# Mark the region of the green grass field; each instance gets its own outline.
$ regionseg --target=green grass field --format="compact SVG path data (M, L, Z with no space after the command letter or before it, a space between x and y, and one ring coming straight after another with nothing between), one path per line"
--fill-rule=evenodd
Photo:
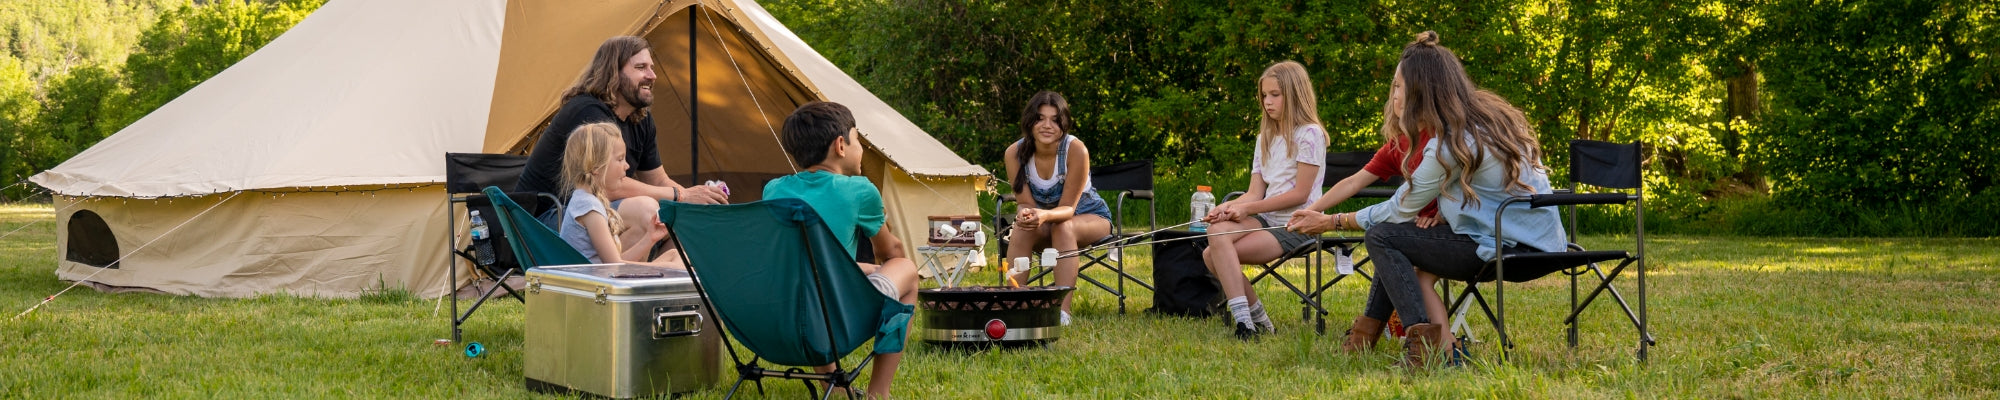
M1414 372L1393 368L1393 342L1361 356L1339 352L1340 332L1360 307L1364 283L1341 283L1329 297L1329 333L1321 337L1299 319L1290 294L1272 285L1261 288L1281 331L1258 342L1238 342L1221 319L1162 318L1138 312L1151 305L1149 292L1127 301L1133 313L1118 315L1114 298L1096 289L1079 290L1079 321L1048 348L963 352L913 344L899 374L895 393L902 398L1885 398L1992 398L2000 394L2000 252L2000 239L1838 239L1663 236L1648 240L1653 328L1659 342L1649 363L1634 362L1635 335L1616 308L1603 303L1585 314L1581 347L1568 349L1559 319L1568 301L1566 282L1556 278L1509 287L1510 322L1518 346L1509 365L1495 365L1498 354L1489 325L1475 317L1475 364L1464 368ZM487 356L467 359L456 346L434 346L432 340L448 336L449 322L437 299L416 299L397 289L356 299L325 300L276 295L247 299L211 299L142 294L107 294L80 287L21 319L12 316L68 286L54 277L54 229L46 206L0 207L0 233L21 230L0 240L0 389L5 398L537 398L522 386L522 305L511 300L492 303L466 328L466 338L490 346ZM801 384L767 381L768 394L738 394L746 398L802 398ZM1589 237L1586 246L1606 249L1630 238ZM728 382L686 398L720 398ZM1138 265L1151 265L1144 250L1129 255Z

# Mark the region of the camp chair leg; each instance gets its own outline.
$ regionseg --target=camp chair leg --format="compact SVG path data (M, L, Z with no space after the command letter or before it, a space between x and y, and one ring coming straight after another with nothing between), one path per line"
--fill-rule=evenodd
M469 247L465 250L454 250L450 253L462 258L468 263L472 264L472 270L478 274L493 278L493 274L478 264L477 258L470 251ZM525 298L510 287L503 285L501 287L505 288L508 294L520 301L525 302ZM497 281L504 283L505 279L496 278ZM454 274L454 281L456 269L451 270ZM510 269L509 272L514 271Z
M749 381L755 383L760 396L764 395L764 391L760 380L753 380L746 376L739 376L739 379L733 384L728 392L725 396L725 399L733 398L734 395L744 382Z
M1575 274L1568 274L1571 281L1570 290L1570 303L1572 311L1572 316L1566 321L1568 346L1573 350L1579 345L1579 322L1576 317L1577 312L1580 308L1578 302L1578 280L1577 275L1581 275L1581 271ZM1594 263L1590 265L1591 269L1595 269Z
M479 307L492 297L492 295L502 288L506 288L505 280L513 275L514 270L510 269L497 278L495 287L489 288L468 308L462 314L454 316L454 343L458 338L460 330L459 327L473 315Z
M1123 315L1127 312L1124 293L1126 293L1125 286L1125 279L1126 274L1123 260L1122 249L1112 249L1111 252L1119 252L1117 257L1112 262L1116 263L1116 267L1112 269L1118 276L1113 278L1117 281L1119 295L1119 314ZM1106 255L1108 257L1114 253L1107 252ZM1112 267L1108 264L1107 267Z
M1127 276L1122 267L1122 256L1116 261L1110 260L1110 251L1093 254L1087 252L1080 255L1085 259L1080 261L1078 273L1079 279L1087 280L1100 288L1113 294L1118 298L1119 314L1125 314L1127 294L1124 288L1124 282ZM1114 274L1112 278L1116 288L1083 274L1093 266L1101 266L1109 270Z
M1613 269L1611 273L1607 275L1592 264L1589 269L1596 273L1600 280L1600 284L1587 296L1583 300L1580 306L1576 306L1564 321L1574 327L1583 308L1588 306L1596 298L1599 293L1609 292L1613 300L1617 302L1635 328L1643 328L1643 324L1639 320L1629 305L1615 287L1611 286L1612 280L1628 266L1638 259L1628 259ZM1644 337L1643 340L1651 341L1651 337Z
M1500 338L1504 360L1506 354L1513 346L1511 339L1506 333L1505 326L1497 316L1495 311L1485 299L1483 295L1477 288L1476 283L1468 283L1466 288L1462 291L1454 306L1451 307L1451 313L1457 313L1461 307L1466 306L1468 300L1475 302L1493 325L1496 330L1496 335Z

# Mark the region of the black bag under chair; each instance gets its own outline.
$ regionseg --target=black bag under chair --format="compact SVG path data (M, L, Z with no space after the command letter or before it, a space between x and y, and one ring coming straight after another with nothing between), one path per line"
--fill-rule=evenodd
M1446 298L1453 316L1471 300L1477 304L1491 322L1501 343L1503 363L1514 346L1506 326L1504 287L1506 282L1527 282L1559 272L1570 277L1570 310L1563 322L1567 326L1568 344L1573 349L1578 343L1578 319L1583 310L1605 292L1618 305L1637 332L1636 357L1643 362L1656 339L1650 334L1647 316L1644 250L1644 206L1641 147L1638 143L1624 144L1575 139L1571 143L1570 188L1556 193L1514 197L1505 201L1494 217L1494 237L1499 238L1506 228L1500 222L1508 204L1526 203L1533 207L1568 206L1568 251L1509 254L1501 247L1499 257L1486 265L1455 299ZM1633 204L1634 250L1588 251L1575 243L1577 222L1575 205ZM1636 267L1636 310L1612 283L1628 267ZM1594 289L1579 299L1579 276L1596 277ZM1489 305L1479 287L1484 282L1492 282L1494 301ZM1602 193L1584 193L1577 190L1579 184L1612 190ZM1606 272L1598 263L1619 260L1618 265ZM1617 190L1631 190L1630 195Z
M1207 239L1191 239L1168 242L1157 242L1152 245L1154 261L1154 280L1153 307L1147 311L1157 314L1203 318L1223 313L1223 293L1216 278L1207 268L1202 258L1202 253L1207 247ZM1203 233L1180 231L1163 231L1155 234L1154 239L1161 241L1197 236Z
M460 282L456 260L448 260L450 281L454 285L450 300L452 309L452 342L461 343L462 326L480 306L499 292L504 291L516 300L525 301L523 297L505 284L507 279L524 273L507 239L505 230L500 228L500 217L488 196L480 192L487 186L514 187L527 161L525 156L498 154L446 153L446 189L449 206L450 257L463 258L479 281L491 282L492 286L486 289L471 306L460 312L456 291ZM478 211L489 227L487 244L460 243L457 233L460 219L468 219L471 211ZM532 214L558 207L560 202L552 195L544 193L510 192L507 196ZM482 254L482 250L490 250L491 254ZM482 256L491 262L481 262Z

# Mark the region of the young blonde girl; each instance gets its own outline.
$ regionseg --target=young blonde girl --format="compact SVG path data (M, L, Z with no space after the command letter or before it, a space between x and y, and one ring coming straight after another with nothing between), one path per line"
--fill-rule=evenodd
M1249 187L1243 196L1216 206L1204 219L1212 223L1210 233L1285 226L1293 211L1317 199L1320 194L1327 137L1317 118L1316 98L1305 68L1295 61L1284 61L1268 67L1259 80L1259 96L1262 110ZM1239 340L1274 331L1274 326L1241 269L1242 265L1269 262L1297 248L1312 243L1314 237L1283 230L1267 230L1211 237L1203 259L1221 283Z
M571 133L567 142L562 167L563 186L569 194L559 226L559 236L593 263L631 263L679 268L678 257L673 251L653 261L645 261L650 250L668 235L666 228L656 219L650 224L633 227L624 226L617 211L606 205L612 204L606 197L608 185L625 176L628 166L624 156L626 150L617 126L610 123L595 123L581 126Z

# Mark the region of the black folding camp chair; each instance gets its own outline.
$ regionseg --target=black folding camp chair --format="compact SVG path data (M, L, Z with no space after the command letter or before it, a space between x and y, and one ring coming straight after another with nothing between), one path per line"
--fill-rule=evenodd
M522 268L506 238L506 232L499 228L499 216L488 196L481 193L481 189L488 186L513 187L526 163L526 156L471 153L446 153L446 189L450 210L448 219L450 251L447 262L450 282L455 286L450 294L452 306L452 339L455 343L461 341L461 327L479 307L497 293L503 291L517 300L524 301L522 296L506 285L507 278L521 274ZM471 211L478 211L489 226L490 243L492 263L482 263L474 245L470 243L460 244L457 228L458 220L469 216ZM492 283L471 306L460 313L456 291L460 283L457 264L451 257L462 258L469 266L477 281ZM559 203L552 194L519 192L506 194L510 199L535 213L556 207Z
M1526 203L1531 207L1569 206L1568 251L1508 254L1503 247L1498 258L1484 267L1454 301L1449 299L1453 316L1470 300L1476 302L1492 324L1501 343L1503 363L1514 345L1506 328L1505 316L1504 283L1531 281L1556 272L1562 272L1570 277L1570 311L1564 321L1567 326L1568 344L1573 349L1578 343L1578 316L1602 293L1609 293L1638 332L1637 358L1644 361L1655 340L1649 331L1645 292L1644 231L1642 161L1639 143L1624 144L1575 139L1571 143L1570 188L1557 193L1515 197L1504 201L1495 216L1493 237L1500 237L1506 227L1500 224L1509 204ZM1575 243L1576 225L1575 206L1591 204L1629 204L1633 205L1634 250L1589 251ZM1637 266L1637 312L1612 283L1629 266ZM1577 276L1594 276L1598 281L1593 290L1579 301ZM1493 282L1494 300L1490 307L1479 288L1481 282ZM1608 191L1600 193L1578 192L1578 184L1594 186ZM1607 273L1598 264L1610 261L1621 261ZM1631 190L1630 195L1618 190Z
M1302 320L1315 323L1315 333L1324 334L1327 311L1320 297L1334 285L1353 275L1359 275L1363 280L1372 279L1362 267L1370 264L1371 259L1365 256L1354 261L1355 274L1337 274L1331 279L1326 279L1326 257L1344 255L1352 257L1365 241L1361 235L1347 235L1327 233L1310 245L1298 247L1271 262L1262 264L1257 274L1248 279L1253 285L1267 277L1274 279L1300 298ZM1356 152L1328 152L1325 163L1325 177L1319 190L1323 192L1333 187L1340 181L1360 172L1373 157L1374 151ZM1376 181L1349 199L1386 199L1392 196L1403 180L1399 177L1391 177ZM1304 286L1296 285L1279 273L1279 268L1290 261L1306 259ZM1245 192L1238 191L1226 194L1224 202L1240 196Z
M1137 233L1125 233L1123 221L1126 199L1145 201L1148 213L1149 231L1157 230L1157 209L1154 201L1152 160L1138 160L1100 166L1092 166L1090 173L1091 184L1100 192L1115 192L1115 200L1112 204L1111 234L1094 242L1092 246L1122 241L1136 242L1144 239ZM1114 295L1119 299L1119 313L1126 313L1125 301L1128 296L1125 283L1129 281L1151 292L1154 286L1127 272L1122 256L1115 256L1111 253L1118 250L1085 251L1077 256L1081 258L1078 273L1078 278ZM1004 206L1015 201L1013 194L1003 192L995 205L993 225L999 238L997 243L1000 254L1007 254L1013 218L1013 214L1003 212ZM1093 267L1099 267L1113 272L1110 284L1083 273ZM1037 282L1053 271L1045 269L1029 278L1029 282ZM1006 274L1007 270L1001 269L1000 274Z

